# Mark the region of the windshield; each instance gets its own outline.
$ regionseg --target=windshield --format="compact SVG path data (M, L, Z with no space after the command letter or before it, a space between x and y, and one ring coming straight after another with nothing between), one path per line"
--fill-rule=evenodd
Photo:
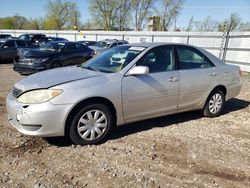
M51 42L53 43L48 43L46 44L41 46L40 49L41 50L51 51L60 52L63 47L64 49L65 43L59 43Z
M99 41L93 45L101 48L109 48L110 45L111 44L104 41Z
M117 72L121 70L126 66L136 57L146 48L144 47L140 47L122 46L116 46L118 47L111 48L111 49L104 52L98 56L92 59L90 59L87 63L83 63L81 66L84 68L97 71L104 72L112 73Z

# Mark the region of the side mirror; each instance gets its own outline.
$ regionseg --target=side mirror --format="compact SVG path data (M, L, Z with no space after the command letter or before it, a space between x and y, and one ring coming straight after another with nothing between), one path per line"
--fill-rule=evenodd
M136 66L134 67L128 71L127 76L132 76L141 75L145 75L149 73L149 68L146 66Z

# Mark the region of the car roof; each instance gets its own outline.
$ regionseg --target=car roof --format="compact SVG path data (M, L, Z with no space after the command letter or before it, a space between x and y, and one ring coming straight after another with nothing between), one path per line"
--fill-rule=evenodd
M0 36L12 36L9 34L0 34Z
M21 41L24 42L22 41L26 42L23 40L19 39L15 39L9 38L11 39L5 38L4 39L0 39L0 41L4 42L2 41L6 42L7 41Z
M52 41L48 43L63 43L67 44L69 43L73 43L76 44L74 43L81 44L80 42L68 41Z
M147 48L149 47L153 47L165 45L176 45L189 46L197 48L199 47L183 43L178 43L162 42L150 42L148 43L133 43L125 44L123 45L128 46L143 47Z
M129 42L125 40L109 39L106 39L102 41L109 42Z
M45 34L37 33L24 33L26 34L22 34L19 36L26 35L34 35L47 36Z

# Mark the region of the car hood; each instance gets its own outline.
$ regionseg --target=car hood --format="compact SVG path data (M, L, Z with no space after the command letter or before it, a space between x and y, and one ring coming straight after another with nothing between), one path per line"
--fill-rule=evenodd
M59 52L49 51L37 49L29 49L25 48L27 49L20 49L18 52L19 56L22 58L38 58L49 57L49 56L57 54Z
M90 78L104 75L107 73L98 72L85 69L81 67L75 66L71 66L73 67L66 67L54 69L46 71L45 71L31 75L16 83L14 86L15 87L23 91L24 92L25 91L42 88L48 88L65 83L66 83L78 80Z
M103 51L107 50L107 48L103 48L95 46L90 46L88 47L96 51Z

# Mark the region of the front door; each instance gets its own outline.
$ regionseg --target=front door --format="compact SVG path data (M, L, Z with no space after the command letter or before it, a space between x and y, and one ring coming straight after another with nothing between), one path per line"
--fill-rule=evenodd
M172 46L160 46L152 49L143 56L136 64L136 66L145 66L149 67L149 74L145 75L131 76L124 76L122 83L122 92L123 106L124 118L127 122L153 117L165 114L173 110L177 110L177 104L179 88L179 72L175 70L175 64L173 54L173 50Z

